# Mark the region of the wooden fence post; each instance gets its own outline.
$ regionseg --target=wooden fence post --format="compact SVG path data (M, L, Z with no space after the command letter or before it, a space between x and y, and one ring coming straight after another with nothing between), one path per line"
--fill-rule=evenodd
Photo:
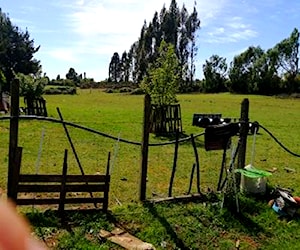
M176 140L174 152L173 165L171 175L169 187L169 191L168 196L171 197L172 195L173 182L174 182L175 175L177 164L178 153L179 141L179 132L177 129L176 134Z
M8 172L7 187L7 197L13 199L14 201L15 196L14 192L14 188L13 186L17 177L18 176L15 176L16 171L14 170L19 166L16 166L16 152L18 145L18 132L19 122L18 118L19 114L19 81L18 79L14 79L11 83L11 106L10 117L11 115L10 124L10 128L9 149Z
M18 191L18 187L20 172L21 163L22 159L22 147L17 147L15 151L14 162L14 167L12 172L12 176L13 176L10 188L11 192L11 196L10 198L16 202L17 201Z
M66 189L66 183L67 171L68 165L67 161L68 155L68 151L69 150L65 149L64 156L63 168L62 175L61 187L60 194L60 198L59 203L58 212L63 222L64 220L64 211L65 207Z
M195 158L196 162L197 176L197 190L199 194L201 193L200 188L200 168L199 157L196 145L195 138L193 134L191 134L191 138L194 151Z
M110 174L110 162L111 154L109 151L108 156L106 169L105 182L105 187L104 196L103 207L103 211L105 211L106 212L108 208L109 196L108 198L109 190Z
M150 123L151 102L150 94L146 94L144 100L144 109L143 130L143 134L141 146L141 169L140 190L140 201L144 201L146 198L146 187L147 177L148 157L148 151Z
M245 164L246 151L247 143L247 138L249 127L249 101L246 97L242 102L241 106L241 110L240 123L241 124L239 133L240 135L240 139L239 141L240 145L238 155L238 168L244 168ZM240 181L240 174L239 174L237 175L236 176L236 183L239 189Z

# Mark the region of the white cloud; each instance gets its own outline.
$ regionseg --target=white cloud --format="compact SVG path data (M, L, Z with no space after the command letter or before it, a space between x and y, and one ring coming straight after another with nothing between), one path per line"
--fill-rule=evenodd
M234 16L229 18L223 17L223 18L222 22L217 22L215 23L215 27L210 30L208 30L206 35L204 38L205 41L209 43L231 43L238 42L242 40L247 40L255 37L259 34L254 30L250 24L245 21L242 17L238 16ZM218 23L222 23L222 27L218 27Z
M201 27L206 27L216 20L218 20L223 13L224 8L227 8L230 2L229 0L203 0L197 2L197 8L201 22Z
M79 58L77 53L71 48L68 49L64 48L57 48L47 51L47 54L53 58L58 60L72 63L76 62L75 63L80 61L80 58Z
M70 32L67 51L73 50L73 53L69 52L63 52L70 58L76 54L78 59L80 54L95 55L104 56L108 62L112 54L116 51L120 53L126 50L128 51L133 43L138 39L144 20L151 21L155 11L160 11L164 3L159 0L146 1L132 0L102 0L104 1L91 0L87 1L83 0L78 0L72 3L65 0L61 0L55 3L56 6L63 6L63 11L61 14L64 18L64 22L67 26L69 34ZM59 57L57 52L64 51L62 49L50 54Z
M70 30L76 35L77 41L77 45L73 47L78 51L83 50L102 55L111 55L116 51L121 53L125 50L129 50L130 46L138 39L144 20L150 22L156 10L159 12L165 4L160 0L145 1L137 0L104 0L100 1L94 0L78 0L72 3L65 0L60 0L60 5L64 6L64 10L68 12L65 15L65 20L68 25ZM223 14L222 10L228 7L230 0L202 0L197 3L197 9L201 23L201 27L205 27L219 18ZM193 11L194 1L185 2L184 0L177 1L179 9L184 3L189 12ZM217 28L216 35L220 35L226 32L225 28ZM168 9L171 0L168 0L165 5Z

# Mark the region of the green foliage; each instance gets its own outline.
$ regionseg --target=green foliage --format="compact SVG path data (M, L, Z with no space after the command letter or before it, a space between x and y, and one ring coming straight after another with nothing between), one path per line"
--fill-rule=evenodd
M255 47L251 46L244 52L239 55L234 57L233 61L229 70L230 85L229 88L232 92L241 93L252 93L257 91L256 83L257 83L258 72L256 70L255 66L260 57L265 53L259 46Z
M41 78L41 77L36 78L30 75L25 75L21 73L17 74L17 76L20 82L20 96L22 96L26 98L27 99L32 100L40 97L43 95L45 86L48 84L48 79L44 77Z
M133 95L144 95L145 93L144 89L140 88L136 88L130 93Z
M112 57L109 66L109 81L115 82L119 82L120 81L121 73L121 67L119 54L116 52L115 52Z
M129 81L130 71L130 56L126 51L124 52L123 52L120 63L120 80L123 82L127 82Z
M70 68L67 74L66 75L66 79L70 81L72 81L75 86L79 86L80 84L80 80L82 79L82 75L78 75L74 68Z
M44 93L48 95L52 95L67 94L73 95L77 93L76 87L64 86L48 85L47 85L45 89Z
M290 93L298 91L297 75L299 74L299 31L295 28L291 34L290 37L283 40L270 49L265 52L259 46L255 47L251 46L244 52L234 57L230 67L229 74L230 81L228 87L231 92L242 93L274 94L282 92Z
M80 83L80 87L81 89L92 88L99 88L101 86L101 82L95 82L93 78L85 78L81 80Z
M151 98L153 104L157 104L161 106L171 104L176 102L176 93L178 89L179 83L179 63L174 48L172 44L168 44L163 40L161 43L159 50L159 55L157 59L154 64L150 67L149 72L149 76L145 77L142 82L141 86L145 91L146 93L150 94Z
M73 80L69 79L62 79L54 80L53 78L49 84L49 85L58 86L63 86L76 87L76 83Z
M130 80L137 84L140 83L147 74L149 66L154 63L159 55L159 47L163 39L174 46L175 52L179 59L180 92L186 92L190 85L192 85L195 72L195 64L194 60L196 56L197 49L196 42L196 33L200 27L200 22L195 6L193 12L189 14L184 4L180 10L175 0L172 0L168 9L167 10L164 5L159 14L155 11L152 21L147 24L145 21L141 29L140 36L137 41L132 44L128 52L129 53L123 52L121 60L117 51L113 55L109 67L109 79L114 82L118 82L120 78L126 81Z
M0 49L0 70L3 71L7 81L3 87L3 91L9 91L10 87L9 85L11 81L14 77L14 74L21 73L25 74L25 75L33 73L33 74L37 73L40 69L40 62L33 58L34 54L40 49L34 46L34 40L30 40L30 36L28 31L23 32L16 26L12 24L8 16L0 10L0 42L1 40Z
M278 72L278 73L282 73L285 76L284 79L286 86L286 90L291 93L296 91L297 89L297 82L295 81L298 73L299 73L299 33L298 29L295 28L291 34L290 37L283 40L277 44L275 45L274 49L273 49L277 56Z
M59 242L57 246L56 245L56 249L61 250L85 250L110 249L107 247L104 248L99 245L95 243L90 242L86 237L85 233L79 230L77 230L72 234L66 233L59 238Z
M226 76L227 68L226 59L218 56L219 55L214 55L210 57L209 62L207 59L206 62L203 66L203 71L205 78L205 82L204 91L209 93L210 92L215 92L215 93L227 91L226 90L225 82L227 81Z

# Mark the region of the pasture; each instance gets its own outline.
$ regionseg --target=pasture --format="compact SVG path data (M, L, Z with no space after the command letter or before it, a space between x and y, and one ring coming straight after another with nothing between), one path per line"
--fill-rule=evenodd
M257 121L266 128L281 142L290 150L299 154L300 136L300 99L286 99L264 96L226 94L190 94L178 95L178 99L181 106L183 130L186 136L192 134L196 135L205 131L201 128L192 126L192 118L194 113L221 113L224 117L239 118L242 99L248 98L250 105L249 116L251 121ZM98 90L79 90L77 95L45 95L49 117L59 118L55 107L59 107L65 121L76 123L113 136L135 142L141 142L142 134L143 106L143 96L137 96L125 94L108 94ZM105 173L107 154L111 152L111 176L110 207L139 199L140 159L141 151L140 146L129 144L94 134L72 127L68 128L82 166L86 174ZM19 146L23 147L23 153L21 173L61 173L63 160L64 149L69 149L69 173L81 174L72 152L62 125L45 121L29 120L21 120L19 126ZM300 194L299 181L300 159L286 152L261 128L256 138L254 164L257 168L266 169L278 168L276 172L268 180L271 185L277 185L294 189L296 194ZM156 196L167 196L173 161L174 149L174 144L165 146L151 146L149 152L148 178L147 185L147 199ZM196 140L200 163L200 181L201 191L205 192L209 188L215 190L217 185L222 156L222 151L204 151L204 136L199 136ZM178 163L173 188L173 195L183 195L188 189L192 165L195 160L191 143L187 142L179 145ZM0 168L1 172L0 187L5 191L6 185L8 157L9 124L8 120L0 120ZM248 136L246 164L251 160L253 136ZM157 143L170 140L170 138L158 138L151 134L150 143ZM292 168L297 172L287 172L284 168ZM196 192L196 187L194 182L192 192ZM238 141L234 137L233 144Z
M164 203L160 204L138 203L139 195L140 161L141 150L140 146L119 142L118 137L134 142L140 142L142 137L143 103L143 96L135 96L124 94L107 94L100 90L80 90L77 95L46 96L49 117L59 118L55 108L59 107L65 121L76 123L116 137L115 140L67 126L82 166L86 174L105 173L107 154L111 151L111 185L109 197L109 214L95 213L84 215L76 213L68 218L71 231L64 228L55 214L48 210L40 214L36 209L22 210L33 225L34 234L42 239L50 249L123 249L116 245L99 237L99 229L112 230L116 223L128 232L144 241L151 243L158 249L299 249L299 217L291 221L279 220L277 214L263 201L241 196L240 205L242 213L236 215L229 209L220 209L220 203ZM250 95L210 94L177 95L181 106L183 130L186 136L199 134L205 131L201 128L192 126L193 113L222 113L223 117L239 118L241 102L245 97L250 101L249 121L257 121L266 128L282 143L290 150L299 154L300 132L300 100ZM21 120L19 126L19 146L23 147L21 173L60 174L62 170L64 149L69 149L69 173L81 174L62 125L60 124L34 120ZM261 127L256 137L254 166L261 169L278 168L268 180L269 184L294 189L293 195L300 195L299 184L300 159L284 151ZM174 155L174 144L166 146L152 146L149 150L147 193L147 199L167 196ZM196 142L200 163L200 184L202 193L209 188L216 191L222 156L222 151L204 151L204 136L198 136ZM195 161L191 142L179 143L178 161L173 188L173 195L183 195L188 189L192 165ZM8 120L0 120L0 187L6 192L8 156L9 126ZM249 135L248 139L246 164L251 162L253 136ZM156 137L151 133L150 143L166 142L173 138ZM194 179L192 192L197 192ZM237 143L237 138L233 138L233 143ZM231 160L229 152L227 161ZM293 168L292 172L284 170Z

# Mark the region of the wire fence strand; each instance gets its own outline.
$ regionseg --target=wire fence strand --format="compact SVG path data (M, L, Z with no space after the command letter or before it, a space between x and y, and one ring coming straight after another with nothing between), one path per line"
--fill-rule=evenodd
M60 123L80 129L99 135L108 138L119 141L120 142L127 143L132 145L141 146L141 142L138 142L125 139L107 134L81 125L66 121L54 118L28 115L21 115L23 116L19 116L16 118L27 120L39 120L52 122L56 123ZM260 127L272 137L277 144L287 152L292 155L296 157L300 157L300 154L293 152L284 145L266 128L263 125L259 124L259 128ZM149 146L162 146L174 144L177 142L174 140L170 141L169 141L161 143L149 143ZM179 143L185 142L191 140L192 136L187 136L187 137L179 139ZM0 120L9 120L14 118L16 117L10 116L2 116L4 117L0 117ZM194 138L199 137L205 135L205 132L204 132L194 135Z

